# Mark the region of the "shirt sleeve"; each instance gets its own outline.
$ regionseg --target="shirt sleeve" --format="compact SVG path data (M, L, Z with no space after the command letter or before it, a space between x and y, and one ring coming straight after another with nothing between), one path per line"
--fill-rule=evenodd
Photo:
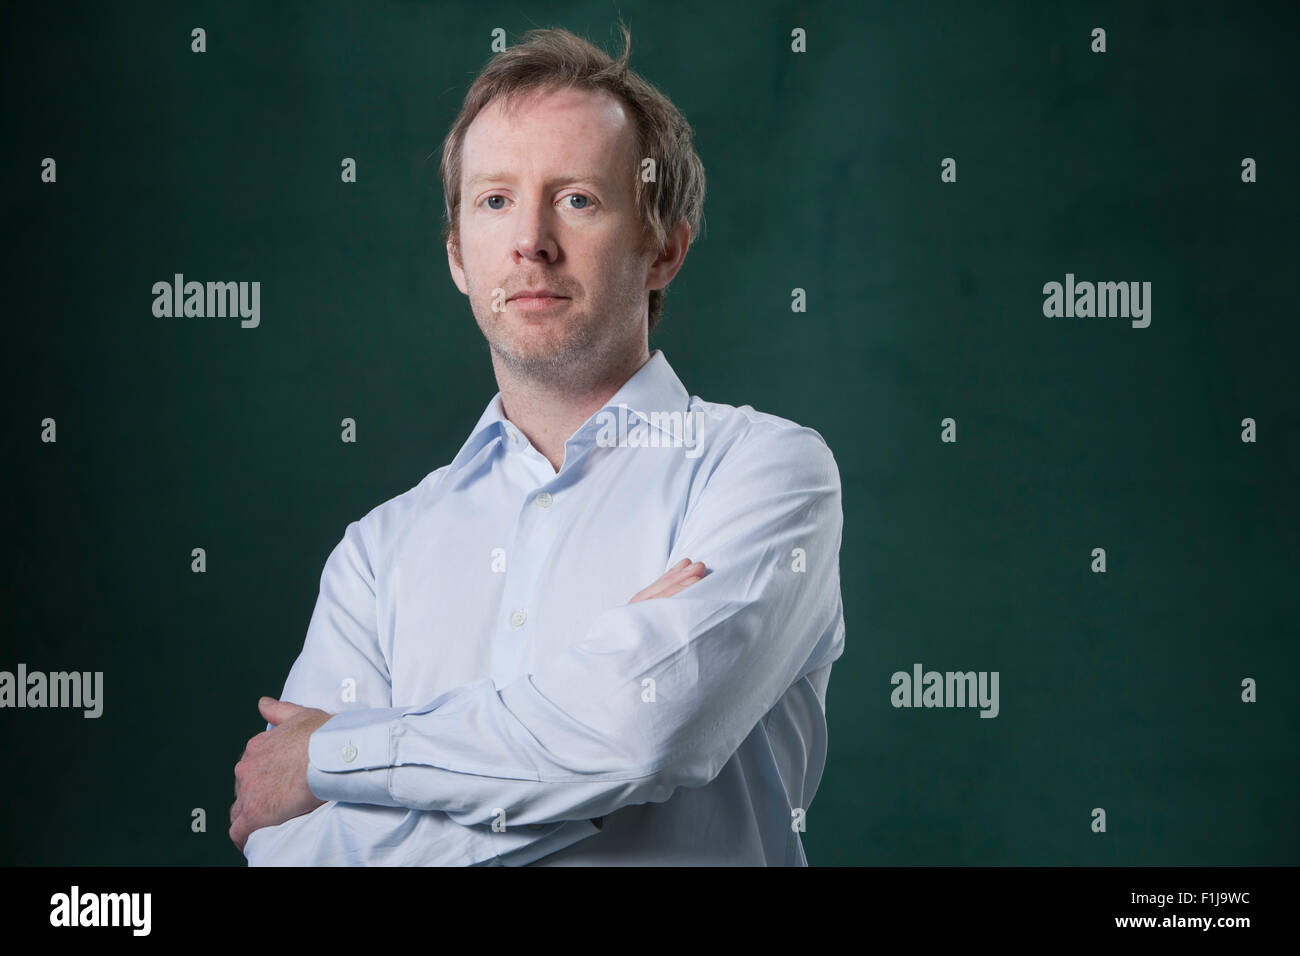
M551 852L599 831L589 822L521 829L463 826L439 811L398 811L389 806L363 806L364 801L341 802L326 797L327 804L279 825L253 831L243 849L249 865L471 865L505 854L511 862L531 860L530 849ZM373 713L391 705L391 676L379 639L374 571L361 523L353 521L329 557L320 579L320 589L302 651L291 669L280 699L337 714Z
M503 814L511 824L535 825L603 816L629 804L666 801L677 787L701 787L713 779L754 728L798 679L842 654L844 629L838 563L842 524L840 479L834 458L818 432L797 425L746 433L724 453L682 523L667 566L688 557L706 563L707 574L679 594L606 610L560 654L502 687L487 679L452 689L423 705L355 711L338 715L317 729L310 740L309 786L318 797L440 811L459 823L476 826Z

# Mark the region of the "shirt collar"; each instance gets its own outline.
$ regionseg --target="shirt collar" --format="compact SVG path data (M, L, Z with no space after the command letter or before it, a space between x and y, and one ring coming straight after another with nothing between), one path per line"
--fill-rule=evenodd
M609 420L601 412L616 412L621 407L626 409L626 421L630 424L639 419L660 430L676 441L681 442L685 416L689 406L689 394L669 364L661 349L656 349L649 358L608 401L581 426L568 441L573 442L595 430ZM499 390L490 401L447 470L454 472L476 456L478 452L495 438L505 434L508 427L514 428L504 416L502 397Z

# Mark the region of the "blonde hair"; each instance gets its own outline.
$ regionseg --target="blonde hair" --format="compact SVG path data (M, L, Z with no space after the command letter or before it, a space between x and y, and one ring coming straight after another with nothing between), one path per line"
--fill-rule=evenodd
M444 194L446 218L441 232L444 243L451 242L454 254L460 260L458 217L461 204L462 154L466 131L480 112L499 97L506 112L528 94L543 90L566 88L607 92L621 101L635 119L638 156L654 159L656 181L647 183L635 174L635 207L644 232L641 250L661 252L669 232L684 218L690 227L690 243L698 237L703 223L704 167L694 148L692 127L670 100L629 68L631 32L620 22L625 49L617 61L587 41L564 29L539 29L528 31L525 41L495 54L470 86L460 112L444 142L440 170ZM649 292L648 331L653 331L662 316L666 288Z

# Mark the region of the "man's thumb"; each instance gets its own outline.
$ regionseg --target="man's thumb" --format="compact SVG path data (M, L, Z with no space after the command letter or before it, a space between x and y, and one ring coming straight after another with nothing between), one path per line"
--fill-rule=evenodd
M281 702L271 697L264 696L259 699L259 711L271 724L277 724L280 719Z

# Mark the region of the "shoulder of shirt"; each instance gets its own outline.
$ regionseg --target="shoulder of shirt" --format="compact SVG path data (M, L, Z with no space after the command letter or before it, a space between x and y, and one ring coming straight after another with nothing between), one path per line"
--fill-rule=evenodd
M373 557L408 525L411 514L420 507L450 467L450 462L429 473L414 486L374 507L362 517L353 523L357 525L364 545Z
M748 459L752 455L771 455L791 464L802 462L816 468L826 469L838 480L838 468L833 454L823 436L816 429L770 413L761 412L748 405L736 406L704 400L692 395L688 411L704 413L704 428L714 428L718 431L710 440L704 456L715 468L729 457L737 456Z

